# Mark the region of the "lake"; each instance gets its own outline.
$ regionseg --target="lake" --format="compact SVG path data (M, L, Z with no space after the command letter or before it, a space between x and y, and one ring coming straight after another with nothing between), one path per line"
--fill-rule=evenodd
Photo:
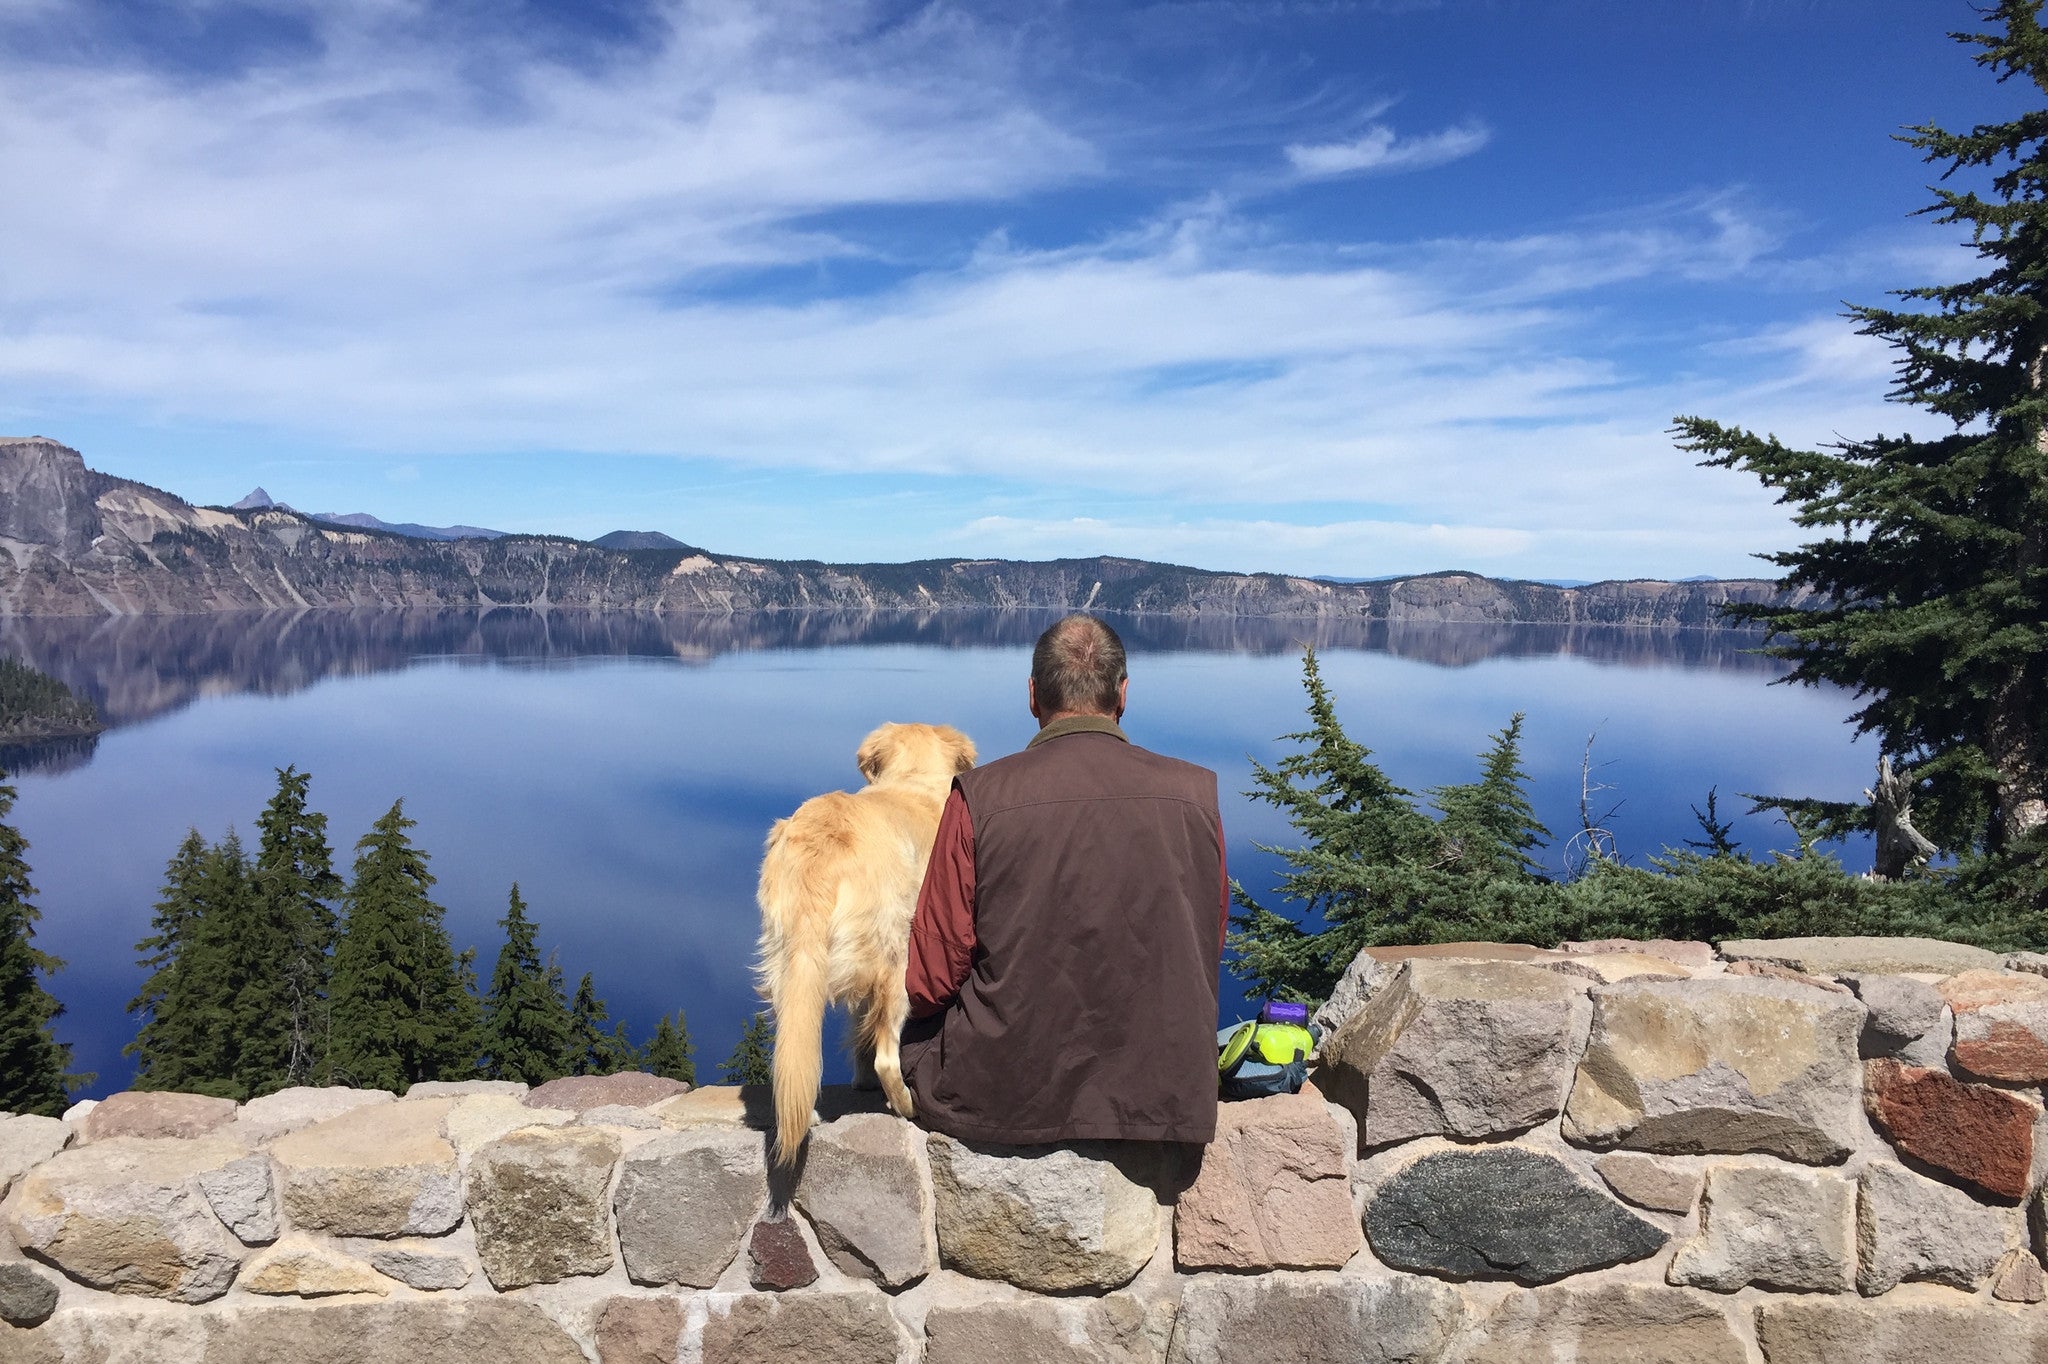
M234 825L249 839L281 765L308 770L344 875L355 840L400 796L429 855L453 942L477 947L487 980L509 885L516 881L571 983L586 970L638 1040L664 1011L686 1009L702 1077L712 1079L755 1006L748 969L756 930L753 884L767 826L812 794L858 784L851 754L866 731L887 719L952 723L972 735L986 759L1019 749L1036 729L1024 705L1031 642L1051 617L1032 613L655 617L496 610L0 620L0 649L57 675L98 704L111 729L94 741L4 752L44 916L38 944L69 962L50 984L68 1010L57 1026L101 1095L125 1087L132 1022L123 1009L142 981L132 945L145 935L166 862L189 827L213 840ZM1253 845L1290 841L1274 812L1244 799L1253 760L1276 761L1303 722L1300 648L1313 643L1348 729L1411 791L1470 778L1489 735L1522 710L1532 801L1559 839L1577 829L1580 769L1588 736L1621 854L1634 860L1699 832L1690 811L1716 785L1747 846L1791 847L1789 831L1769 817L1745 817L1738 791L1858 798L1876 758L1873 744L1851 745L1844 693L1768 685L1784 671L1743 632L1112 617L1131 649L1128 731L1136 742L1219 772L1232 873L1256 894L1270 889L1278 861ZM1242 996L1226 975L1224 1012L1235 1018Z

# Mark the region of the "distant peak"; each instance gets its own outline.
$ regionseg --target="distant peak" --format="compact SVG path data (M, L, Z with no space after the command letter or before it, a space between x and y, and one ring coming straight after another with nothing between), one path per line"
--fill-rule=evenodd
M277 505L264 488L258 486L245 496L230 506L234 510L258 510L271 508Z
M590 542L598 546L613 550L664 549L679 549L688 547L682 542L659 531L638 531L616 530Z

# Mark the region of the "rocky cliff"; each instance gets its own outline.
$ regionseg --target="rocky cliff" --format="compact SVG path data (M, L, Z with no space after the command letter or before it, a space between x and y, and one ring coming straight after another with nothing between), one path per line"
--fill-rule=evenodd
M771 1175L764 1161L767 1094L641 1075L416 1085L409 1093L297 1088L248 1101L133 1091L53 1117L0 1115L0 1359L28 1364L591 1364L1224 1364L1406 1361L1410 1364L1838 1364L2011 1364L2048 1359L2040 1087L2048 1072L2048 959L1919 939L1809 939L1734 943L1579 943L1555 952L1489 943L1371 951L1332 1002L1314 1088L1225 1106L1206 1148L1095 1142L1019 1148L957 1142L876 1110L872 1097L828 1090L795 1174Z
M320 523L285 508L198 508L167 492L88 470L79 452L44 437L0 440L0 615L123 615L287 608L520 606L642 612L917 611L998 608L1088 609L1182 616L1322 618L1395 621L1714 626L1723 602L1773 599L1778 590L1767 581L1611 582L1570 589L1446 572L1378 583L1340 584L1282 575L1221 573L1112 557L1041 562L945 559L867 566L749 559L689 547L619 551L552 535L438 542Z

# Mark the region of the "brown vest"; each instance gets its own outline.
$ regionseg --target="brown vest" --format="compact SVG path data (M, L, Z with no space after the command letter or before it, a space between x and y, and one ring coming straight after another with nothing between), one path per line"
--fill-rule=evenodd
M1129 744L1112 723L1049 726L1027 750L962 774L958 782L971 814L976 870L976 948L970 974L953 1006L906 1029L903 1059L921 1123L959 1138L1013 1144L1093 1139L1208 1142L1214 1135L1217 1101L1216 1042L1223 869L1215 773Z

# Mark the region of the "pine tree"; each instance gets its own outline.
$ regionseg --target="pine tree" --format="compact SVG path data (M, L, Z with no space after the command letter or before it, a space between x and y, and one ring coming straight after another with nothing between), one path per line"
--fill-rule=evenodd
M71 1048L56 1041L51 1024L63 1013L62 1006L47 992L42 979L62 967L62 961L32 945L40 913L31 902L35 893L26 859L27 841L13 826L0 822L0 1111L57 1117L66 1109L68 1085L88 1078L67 1076ZM12 787L0 784L0 821L10 813L17 795Z
M277 789L258 820L260 839L256 862L257 890L267 905L267 916L288 926L289 948L282 975L286 998L288 1047L283 1084L306 1084L314 1073L325 1024L328 975L337 921L330 902L338 898L345 887L333 868L325 815L306 809L310 775L290 766L277 770Z
M137 943L138 965L150 972L137 996L127 1004L127 1011L140 1016L137 1035L123 1050L137 1061L134 1089L173 1089L201 1063L198 1039L203 1029L178 1007L186 996L183 949L194 933L199 913L202 877L209 852L208 845L196 829L191 829L170 860L153 918L151 935Z
M250 1075L270 1073L269 1062L281 1063L279 999L264 983L263 969L281 962L282 938L263 932L251 869L237 836L231 831L218 846L209 846L192 831L171 859L154 923L157 931L136 946L153 972L129 1010L149 1015L127 1050L138 1058L135 1088L200 1093L239 1099L249 1097ZM263 1017L267 999L273 1016Z
M335 1082L402 1091L418 1080L462 1077L474 1061L464 1050L474 1041L474 1028L465 1024L464 991L457 959L443 926L444 910L427 896L436 879L427 871L427 855L412 845L406 833L417 824L403 815L402 801L395 804L357 844L353 876L345 895L345 916L334 952L331 991L332 1035L328 1066Z
M773 1037L766 1013L757 1012L744 1030L733 1052L719 1067L726 1083L741 1085L763 1085L771 1082Z
M484 1003L481 1050L484 1057L484 1073L490 1078L539 1085L559 1075L571 1032L568 1005L550 971L542 966L536 942L537 928L526 916L526 907L515 882L510 891L507 914L499 923L506 934Z
M293 1040L289 975L297 928L290 905L263 896L255 868L248 858L238 836L232 830L210 856L209 887L198 923L197 942L201 945L220 1013L217 1034L218 1073L206 1076L206 1090L242 1101L289 1085Z
M1797 524L1828 533L1792 551L1765 556L1783 569L1790 604L1745 607L1736 613L1770 628L1773 652L1796 663L1791 681L1849 687L1863 703L1853 719L1919 788L1914 815L1921 829L1949 851L2012 849L2048 824L2048 403L2048 108L1958 134L1927 123L1900 136L1949 176L1991 168L1988 196L1960 188L1935 188L1934 221L1966 226L1985 273L1959 283L1899 291L1909 308L1855 307L1848 315L1899 350L1895 399L1925 408L1953 429L1932 439L1879 435L1808 452L1693 416L1677 419L1678 444L1712 465L1746 470L1797 508ZM1998 32L1952 35L1981 49L1975 59L2001 82L2017 76L2048 93L2048 36L2040 25L2041 0L2002 0L1993 13Z
M677 1010L672 1021L668 1015L662 1016L644 1054L644 1067L653 1074L693 1084L697 1081L693 1059L695 1048L690 1038L683 1010Z
M572 1075L605 1075L636 1067L639 1059L637 1051L625 1037L622 1023L612 1027L606 1003L596 994L591 973L585 973L580 980L569 1010L570 1019L567 1047L562 1059L561 1073Z
M1521 766L1520 743L1524 714L1516 713L1482 756L1482 772L1478 782L1438 787L1429 794L1442 815L1438 825L1441 861L1472 877L1534 880L1544 878L1541 869L1528 855L1548 842L1549 831L1538 822L1525 790L1528 776Z

